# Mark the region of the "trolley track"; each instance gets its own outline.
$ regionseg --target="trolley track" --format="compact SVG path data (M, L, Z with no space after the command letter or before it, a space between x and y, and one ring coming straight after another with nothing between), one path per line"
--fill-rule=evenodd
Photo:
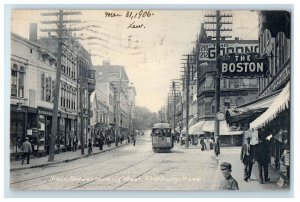
M148 160L154 156L156 154L151 154L151 155L141 161L138 162L124 168L117 171L111 173L100 178L100 179L104 179L113 175L121 172L131 168L144 162ZM97 180L94 180L90 181L86 183L80 185L72 188L71 190L78 189L76 188L81 188L92 183L96 181Z
M15 185L20 183L29 182L28 184L30 184L30 181L32 181L40 179L42 180L46 178L47 180L46 182L42 183L40 183L23 188L21 189L26 190L30 190L33 188L48 184L52 182L47 179L51 176L53 176L59 174L65 173L69 173L68 172L81 169L87 166L87 165L83 165L84 166L78 166L75 168L67 169L62 171L50 173L50 174L40 176L28 179L18 181L11 183L11 185L15 184ZM151 158L155 154L152 154L145 159L143 159L143 160L119 170L101 177L101 179L111 176L122 171L126 170L139 164ZM120 156L118 155L113 158L107 159L106 160L89 164L88 165L89 166L93 166L98 164L102 164L105 162L114 161L121 158L124 158L125 154L124 156ZM75 187L71 188L71 190L82 187L95 181L96 180L93 180Z

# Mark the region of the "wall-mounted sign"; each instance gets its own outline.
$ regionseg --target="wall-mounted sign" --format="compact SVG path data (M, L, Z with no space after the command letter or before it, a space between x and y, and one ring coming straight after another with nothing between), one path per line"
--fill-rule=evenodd
M226 54L224 57L220 58L220 63L219 70L221 71L221 75L224 77L234 78L239 77L266 77L270 76L269 67L269 61L267 56L265 55L261 55L257 53L247 53L249 54L242 53L238 54L234 53L229 53L231 54Z
M221 43L220 46L220 56L224 56L225 54L234 53L252 53L257 52L258 54L259 50L258 41L248 42L238 41L240 42L229 43L231 42ZM199 60L202 61L215 61L216 59L216 50L215 43L203 43L199 44Z

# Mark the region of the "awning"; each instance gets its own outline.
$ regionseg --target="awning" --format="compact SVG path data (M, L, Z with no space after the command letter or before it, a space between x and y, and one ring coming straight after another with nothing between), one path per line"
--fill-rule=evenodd
M290 98L290 82L288 82L284 88L274 101L270 107L260 116L252 122L250 124L250 128L256 129L264 127L267 124L277 117L278 113L279 113L289 108Z
M189 129L191 128L190 127L196 123L196 119L195 118L191 118L188 123ZM182 130L182 134L186 134L186 121ZM190 130L189 132L190 135Z
M275 92L266 97L260 98L235 108L228 109L226 112L226 120L228 124L238 123L245 122L249 123L256 119L258 117L270 107L273 102L279 94L281 92Z
M239 135L243 133L243 131L230 131L230 129L227 125L226 121L221 121L219 122L220 126L220 132L219 130L220 135ZM205 121L205 122L202 128L202 131L207 132L214 132L214 126L215 122L213 121Z
M201 121L195 124L189 128L189 134L204 134L204 132L202 130L203 124L204 126L205 121Z

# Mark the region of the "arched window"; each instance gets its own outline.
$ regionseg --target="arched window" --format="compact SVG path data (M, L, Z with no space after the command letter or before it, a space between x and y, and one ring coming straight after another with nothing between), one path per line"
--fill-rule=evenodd
M18 66L15 64L14 64L11 69L11 96L17 96L17 87L18 83L17 85L18 77Z

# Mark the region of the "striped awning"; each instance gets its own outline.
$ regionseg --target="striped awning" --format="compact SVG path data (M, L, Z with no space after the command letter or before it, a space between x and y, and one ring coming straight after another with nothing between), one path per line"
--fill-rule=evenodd
M290 83L289 81L281 92L273 102L271 106L261 115L252 122L250 123L250 127L251 129L255 129L262 128L263 127L276 118L279 113L289 108L290 100Z

